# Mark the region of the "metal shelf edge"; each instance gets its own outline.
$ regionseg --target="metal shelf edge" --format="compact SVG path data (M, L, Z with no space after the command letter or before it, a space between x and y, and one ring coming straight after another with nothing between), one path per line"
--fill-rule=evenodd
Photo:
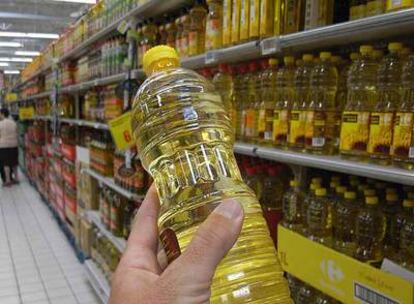
M94 261L90 260L86 260L84 263L85 271L87 275L88 279L99 298L103 304L107 304L109 300L110 292L110 286L103 273L102 272L95 263Z

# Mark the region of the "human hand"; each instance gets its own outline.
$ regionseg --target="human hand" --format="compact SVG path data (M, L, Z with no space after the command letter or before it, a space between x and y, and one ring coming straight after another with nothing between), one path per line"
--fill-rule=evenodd
M112 278L112 289L109 304L202 304L209 303L210 295L210 288L216 267L222 259L232 247L240 233L244 216L243 209L237 201L230 199L220 204L200 226L193 239L181 256L165 268L162 262L157 256L158 252L158 228L157 224L159 209L159 201L154 185L149 190L138 212L128 241L127 248Z

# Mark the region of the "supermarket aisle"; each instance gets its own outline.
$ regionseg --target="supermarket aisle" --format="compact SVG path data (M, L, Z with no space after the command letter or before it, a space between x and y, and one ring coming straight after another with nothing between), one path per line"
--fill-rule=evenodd
M94 304L99 302L88 282L82 266L78 261L73 250L48 209L40 199L39 195L25 179L20 185L9 188L0 188L0 304L9 304L43 303L76 304Z

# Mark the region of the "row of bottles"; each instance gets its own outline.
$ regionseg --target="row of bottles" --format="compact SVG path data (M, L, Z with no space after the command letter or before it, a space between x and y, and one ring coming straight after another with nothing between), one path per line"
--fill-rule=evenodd
M283 201L283 226L304 235L310 239L364 262L379 266L385 257L394 261L410 270L414 270L414 252L412 246L414 239L414 191L411 187L402 188L398 186L369 179L365 180L354 176L341 176L333 175L324 180L320 177L313 177L306 192L297 180L291 180L289 190L285 195Z
M103 187L100 189L99 204L99 210L102 224L115 236L118 237L122 237L127 239L131 230L131 226L132 220L139 205L138 203L128 200L114 191L107 187Z
M344 157L360 159L369 158L373 161L383 164L395 163L409 169L414 167L414 101L413 96L414 76L414 56L410 56L410 49L403 47L401 43L389 43L389 54L384 57L383 52L368 45L361 46L360 53L352 53L349 61L328 52L321 52L318 59L311 54L305 54L298 60L291 56L283 57L284 66L280 67L277 59L265 59L258 62L242 63L231 67L226 64L220 64L214 77L210 69L201 70L201 74L212 79L221 96L233 123L237 140L290 149L296 151L320 154L336 154L340 152Z
M104 43L101 47L101 77L104 77L118 74L124 71L124 62L127 58L128 54L128 45L124 37L120 36L122 37L117 37L110 39Z

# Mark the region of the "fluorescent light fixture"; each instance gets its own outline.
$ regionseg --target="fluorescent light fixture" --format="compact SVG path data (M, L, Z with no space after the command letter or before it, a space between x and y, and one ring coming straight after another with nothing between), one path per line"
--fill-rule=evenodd
M49 39L55 39L59 38L59 35L58 34L48 33L30 33L18 32L14 32L0 31L0 37L5 37L24 38L30 38Z
M0 62L0 67L4 67L9 66L9 63L5 62Z
M40 52L34 51L17 51L13 54L20 56L39 56L40 54Z
M96 4L97 1L95 0L52 0L58 2L63 2L78 3L95 4Z
M32 58L22 57L11 57L13 58L5 57L0 57L0 62L32 62Z
M4 70L4 74L20 74L20 71L18 70Z
M18 42L0 42L0 47L9 47L18 48L23 47L23 44L22 44Z

